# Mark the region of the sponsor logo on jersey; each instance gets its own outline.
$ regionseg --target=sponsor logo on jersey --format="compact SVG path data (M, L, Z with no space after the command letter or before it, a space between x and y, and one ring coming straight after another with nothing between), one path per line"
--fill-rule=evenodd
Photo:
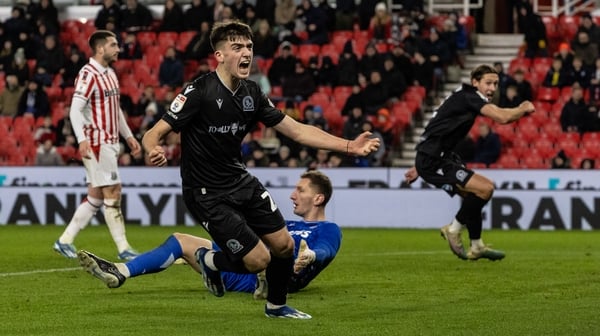
M231 239L226 242L227 249L228 248L233 254L240 252L243 248L244 246L234 239Z
M243 111L245 112L249 112L254 111L254 102L251 96L245 96L242 100Z
M242 131L246 130L246 124L234 123L233 123L229 125L215 126L209 126L208 131L210 133L218 133L225 134L230 132L235 135L238 131Z
M187 99L187 97L186 96L182 94L178 94L173 101L170 106L170 111L174 112L172 113L177 113L181 111Z

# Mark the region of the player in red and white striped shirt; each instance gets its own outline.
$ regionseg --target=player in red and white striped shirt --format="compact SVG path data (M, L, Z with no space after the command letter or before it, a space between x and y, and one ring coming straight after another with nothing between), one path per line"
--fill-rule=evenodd
M77 258L76 250L72 243L79 231L86 227L103 203L105 220L118 250L118 258L128 260L132 259L139 254L131 247L126 238L124 220L121 210L121 181L118 173L119 135L126 140L133 156L139 156L141 148L127 124L119 103L120 98L118 78L113 69L108 66L117 59L120 49L115 34L109 31L99 30L90 35L89 43L94 55L79 72L75 82L75 89L70 110L70 119L79 144L79 149L86 171L86 178L88 185L88 195L76 211L65 231L53 246L54 250L68 258Z

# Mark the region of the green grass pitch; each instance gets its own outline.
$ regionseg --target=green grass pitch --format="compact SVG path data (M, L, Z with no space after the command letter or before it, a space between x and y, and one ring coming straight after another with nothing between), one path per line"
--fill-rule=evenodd
M229 292L222 298L213 297L203 287L200 276L186 266L176 265L161 273L130 279L119 289L109 289L79 268L77 260L67 260L52 252L51 245L64 228L53 226L0 226L0 286L2 293L0 304L0 335L345 335L598 335L600 331L600 232L485 231L484 240L507 252L507 259L497 262L483 260L472 262L462 261L452 255L437 230L344 229L342 247L336 260L307 288L299 293L289 295L289 304L313 315L309 321L268 319L263 314L263 302L253 300L250 294ZM147 250L161 243L173 230L207 236L200 227L133 227L128 227L128 238L139 250ZM117 255L106 227L93 226L82 231L75 244L114 261Z

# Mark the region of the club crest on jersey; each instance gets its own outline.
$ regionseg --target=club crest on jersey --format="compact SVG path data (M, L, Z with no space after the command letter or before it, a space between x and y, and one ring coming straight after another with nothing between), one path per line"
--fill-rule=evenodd
M243 249L243 245L239 243L240 242L234 239L231 239L226 242L227 249L228 247L232 253L236 253L242 250Z
M244 112L247 112L254 111L254 102L251 96L245 96L242 101L243 109Z
M177 113L181 111L187 99L184 94L178 94L173 101L170 106L170 110L174 113Z

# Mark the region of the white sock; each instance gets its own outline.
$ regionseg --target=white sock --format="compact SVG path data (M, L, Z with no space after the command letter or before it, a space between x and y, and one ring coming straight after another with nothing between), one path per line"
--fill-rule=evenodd
M218 270L214 263L214 256L215 252L214 251L210 251L205 254L204 262L211 270L216 271Z
M88 196L78 207L68 225L63 233L59 238L59 242L65 244L72 244L79 231L84 229L89 223L92 217L97 213L99 209L102 204L102 200L91 197Z
M130 272L127 266L123 263L114 263L115 266L121 274L122 274L127 278L131 277L130 276Z
M463 225L455 218L454 218L450 225L449 230L449 232L453 233L457 233L461 231L463 227Z
M277 309L282 307L285 305L276 305L271 303L267 301L266 305L268 309Z
M119 201L115 199L104 199L104 211L105 219L111 235L116 245L119 252L120 253L130 248L130 246L126 238L125 232L125 228L124 219L121 210Z
M483 239L473 239L475 240L471 240L471 245L472 247L483 248L485 246L482 240Z

